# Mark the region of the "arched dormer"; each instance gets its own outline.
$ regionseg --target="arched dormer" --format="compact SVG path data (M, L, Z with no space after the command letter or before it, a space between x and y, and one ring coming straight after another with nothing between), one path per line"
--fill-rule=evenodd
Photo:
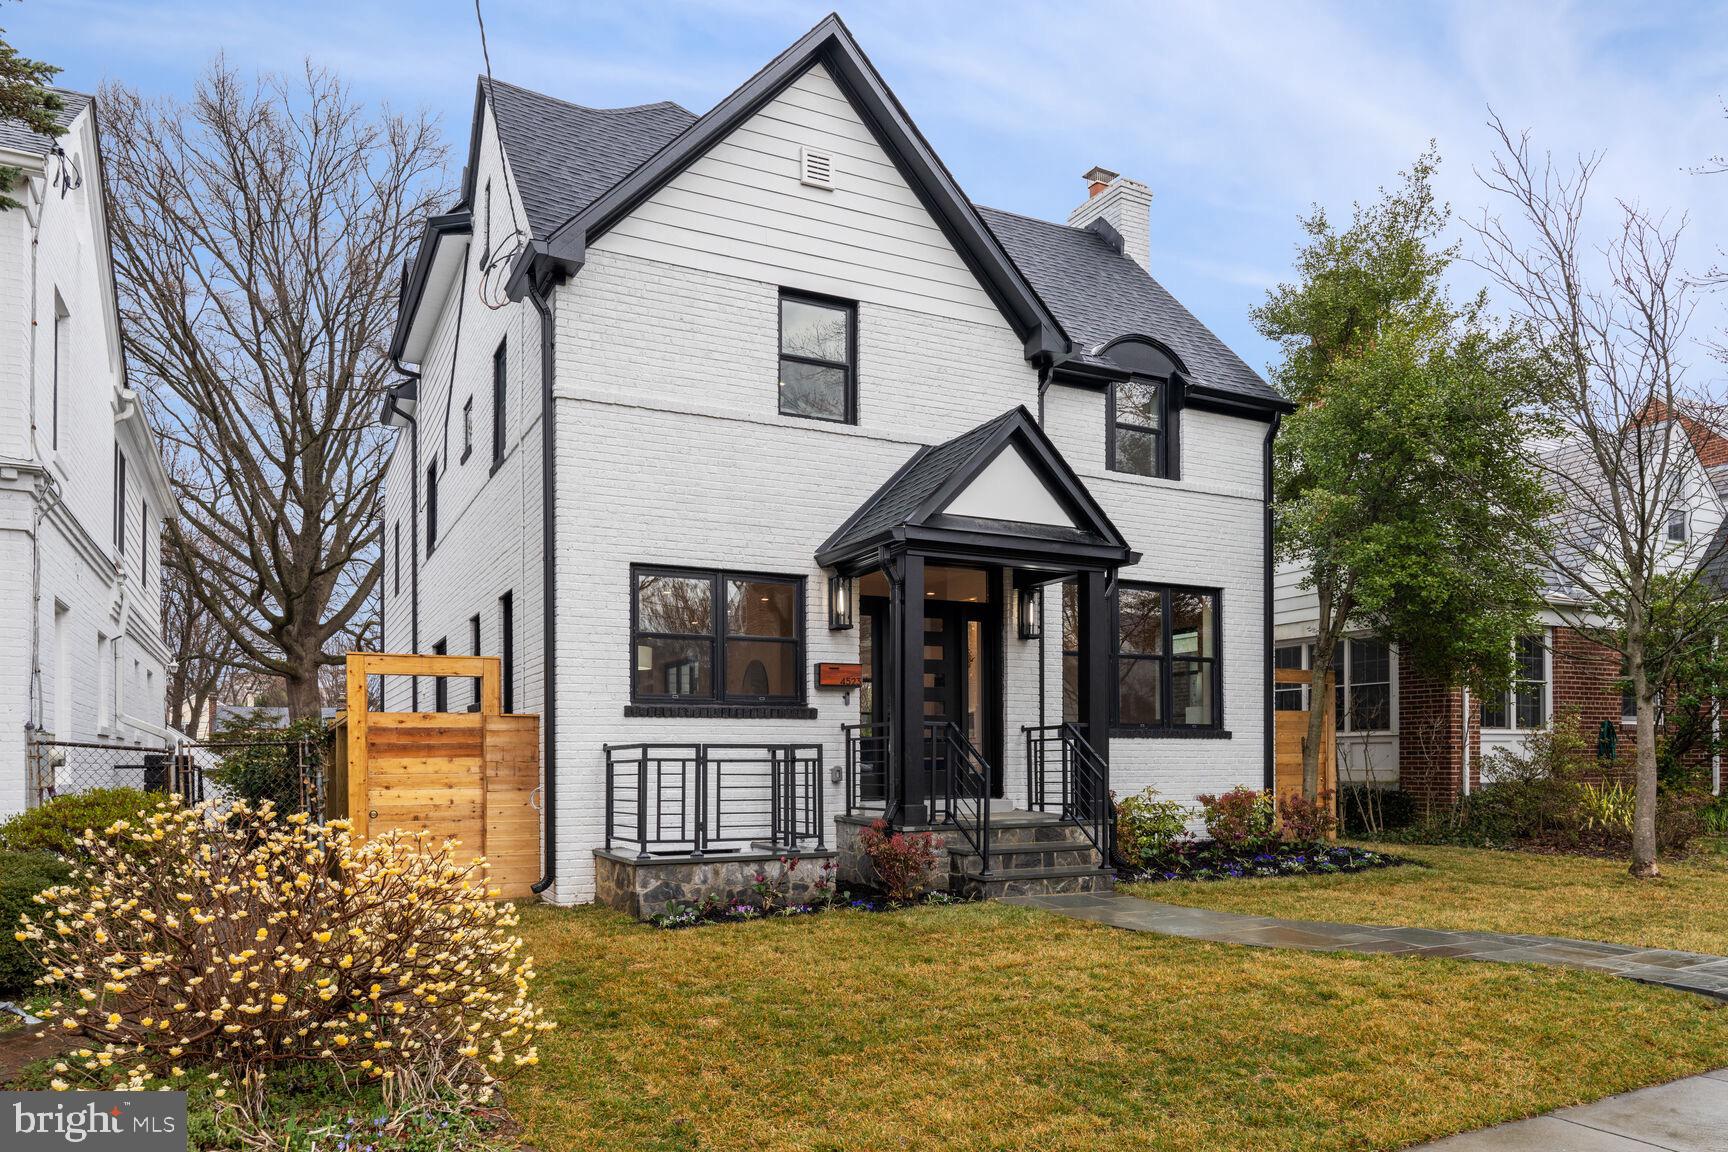
M1178 480L1181 473L1180 424L1186 368L1173 350L1158 340L1141 334L1126 334L1099 346L1092 352L1131 374L1126 379L1111 382L1106 399L1106 466L1110 471Z

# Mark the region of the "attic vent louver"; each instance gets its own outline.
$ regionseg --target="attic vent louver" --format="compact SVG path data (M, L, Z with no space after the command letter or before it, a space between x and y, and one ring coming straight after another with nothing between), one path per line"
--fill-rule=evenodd
M834 170L832 154L807 147L800 147L800 183L807 186L832 190L834 186Z

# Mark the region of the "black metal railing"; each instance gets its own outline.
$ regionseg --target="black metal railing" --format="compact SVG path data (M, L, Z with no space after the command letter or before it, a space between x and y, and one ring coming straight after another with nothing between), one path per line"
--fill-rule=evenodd
M990 850L991 770L988 762L959 728L951 721L925 724L925 762L930 774L930 796L934 823L954 826L980 858L981 879L992 875Z
M1110 860L1112 826L1108 762L1087 742L1082 727L1072 723L1023 727L1025 737L1029 811L1054 812L1081 830L1105 862Z
M845 753L844 774L846 815L857 812L885 812L889 805L890 771L890 739L888 725L863 722L842 726Z
M639 744L606 746L605 847L634 850L639 857L733 853L754 850L791 852L824 846L822 807L822 747L817 744Z

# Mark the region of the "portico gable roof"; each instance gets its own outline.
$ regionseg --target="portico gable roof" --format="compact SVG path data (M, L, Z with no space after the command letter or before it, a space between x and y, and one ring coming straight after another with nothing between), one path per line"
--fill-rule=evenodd
M843 523L816 552L817 563L846 571L873 567L880 550L919 549L951 556L975 555L1035 571L1063 572L1079 568L1118 568L1136 559L1126 541L1025 407L1021 405L942 444L920 449ZM1010 484L1037 486L1016 491L980 492L977 486L998 487ZM1019 517L1007 510L1018 504Z

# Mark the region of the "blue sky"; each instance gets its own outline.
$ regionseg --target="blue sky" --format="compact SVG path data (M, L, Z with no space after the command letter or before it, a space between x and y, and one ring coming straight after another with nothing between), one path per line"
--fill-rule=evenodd
M1246 313L1289 270L1299 215L1317 201L1339 219L1436 139L1445 161L1439 185L1461 216L1478 216L1487 198L1472 173L1488 161L1487 107L1558 155L1602 150L1595 222L1608 223L1615 196L1691 218L1683 255L1700 272L1728 242L1728 176L1700 177L1687 169L1728 150L1728 2L1615 5L1549 2L1417 4L1249 3L970 3L891 0L839 8L859 40L968 193L979 202L1060 221L1085 191L1079 174L1100 163L1151 186L1153 269L1162 281L1258 369L1272 357ZM464 140L480 53L471 0L282 0L0 0L0 24L20 51L63 65L62 83L85 90L113 78L152 94L184 94L216 51L244 69L293 70L306 56L341 71L364 99L436 112L453 142ZM496 76L588 105L624 105L670 98L702 112L818 20L832 5L763 0L587 2L483 0ZM1724 326L1725 299L1706 300L1693 327L1699 337ZM1460 290L1474 289L1482 276L1467 266L1457 272ZM1725 370L1698 355L1695 371L1719 381Z

